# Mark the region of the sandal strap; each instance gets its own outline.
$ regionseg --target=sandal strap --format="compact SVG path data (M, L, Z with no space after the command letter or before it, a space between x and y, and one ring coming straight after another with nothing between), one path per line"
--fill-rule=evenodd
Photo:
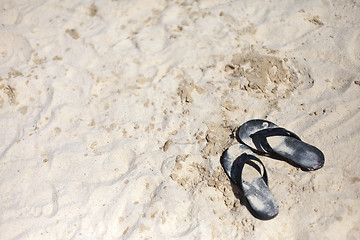
M254 144L258 150L267 152L268 153L273 153L274 151L267 141L267 137L276 136L283 136L292 137L297 139L301 141L301 139L294 133L284 128L278 127L276 128L268 128L260 130L249 136L252 138Z
M239 168L239 177L241 189L242 187L243 189L242 172L245 165L246 164L247 164L251 166L258 171L264 180L267 186L268 184L268 177L266 169L264 165L261 161L261 160L254 156L249 154L243 153L236 159L237 163L236 163ZM263 173L261 173L261 170L259 166L252 161L254 161L260 163L263 169Z

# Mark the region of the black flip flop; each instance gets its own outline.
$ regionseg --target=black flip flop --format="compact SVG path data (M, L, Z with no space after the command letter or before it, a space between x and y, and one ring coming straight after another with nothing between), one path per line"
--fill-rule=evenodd
M237 129L237 136L239 140L256 152L259 153L268 155L272 157L284 159L289 162L305 170L316 170L320 168L324 165L324 154L317 148L309 144L302 141L296 134L278 126L270 121L258 119L254 119L246 122ZM277 139L276 144L270 144L268 140L272 140Z
M231 181L238 186L239 186L247 200L251 208L253 215L260 219L267 220L274 218L278 213L279 206L278 205L275 198L268 187L268 182L267 173L264 165L258 158L254 156L250 148L242 144L236 144L228 148L221 156L221 163L225 172ZM248 167L254 168L260 175L260 177L255 177L245 180L243 179L245 171L252 171Z

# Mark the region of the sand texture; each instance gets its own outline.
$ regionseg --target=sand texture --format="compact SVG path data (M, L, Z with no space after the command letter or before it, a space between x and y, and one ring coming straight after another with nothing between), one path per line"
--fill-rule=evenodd
M0 0L0 240L21 239L180 239L296 239L360 239L360 2L351 0L271 0L199 0L62 0ZM305 172L285 162L260 156L268 172L270 189L279 204L279 216L266 222L253 217L239 197L239 189L231 185L220 164L220 157L225 148L235 143L233 133L243 122L254 118L267 119L298 134L303 140L321 149L325 156L325 166L317 171Z

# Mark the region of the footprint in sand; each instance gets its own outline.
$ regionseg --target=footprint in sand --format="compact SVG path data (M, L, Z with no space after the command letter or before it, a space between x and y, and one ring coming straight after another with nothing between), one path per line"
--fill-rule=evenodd
M9 68L21 65L28 62L31 56L32 49L27 39L15 33L8 31L0 31L0 65L5 68Z
M350 57L354 60L355 64L360 65L360 31L358 32L356 32L350 40L348 45L348 49L347 50Z
M158 52L164 49L166 44L167 38L167 33L165 29L161 27L145 27L137 34L136 39L136 45L139 49L140 51L144 53L153 54ZM154 32L156 32L156 35L154 35Z
M2 11L0 15L0 24L1 22L3 26L16 24L17 21L19 16L20 10L18 6L17 6L14 0L13 2L7 1L9 2L2 3L1 8Z
M98 179L102 182L115 181L122 177L123 177L129 173L128 171L131 171L136 158L136 156L135 152L127 148L115 145L117 146L114 150L109 153L107 157L103 160L101 166L98 167L102 169L99 173ZM106 175L100 174L104 172L104 171L108 173Z
M22 199L27 199L23 200L19 203L20 210L26 215L36 217L44 216L49 218L54 216L58 211L59 206L58 205L58 197L57 192L54 186L50 184L39 184L35 184L36 186L32 185L26 187L30 190L31 196L29 196L29 193L26 193L22 190L20 194Z

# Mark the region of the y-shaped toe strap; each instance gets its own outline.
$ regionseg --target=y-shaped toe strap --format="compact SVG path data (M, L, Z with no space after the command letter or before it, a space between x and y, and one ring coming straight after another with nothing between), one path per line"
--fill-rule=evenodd
M258 158L253 155L243 153L235 160L234 164L238 164L237 165L239 168L239 178L240 182L238 183L243 189L242 184L243 186L242 177L242 172L245 164L247 164L251 166L258 171L264 180L267 186L268 184L268 178L265 166L264 165ZM260 163L263 169L263 174L261 171L260 167L254 162L253 161Z
M301 139L294 133L283 128L278 127L276 128L268 128L260 130L250 135L254 144L257 149L257 150L269 153L275 152L274 151L267 141L267 137L276 136L283 136L292 137L297 139L301 141Z

